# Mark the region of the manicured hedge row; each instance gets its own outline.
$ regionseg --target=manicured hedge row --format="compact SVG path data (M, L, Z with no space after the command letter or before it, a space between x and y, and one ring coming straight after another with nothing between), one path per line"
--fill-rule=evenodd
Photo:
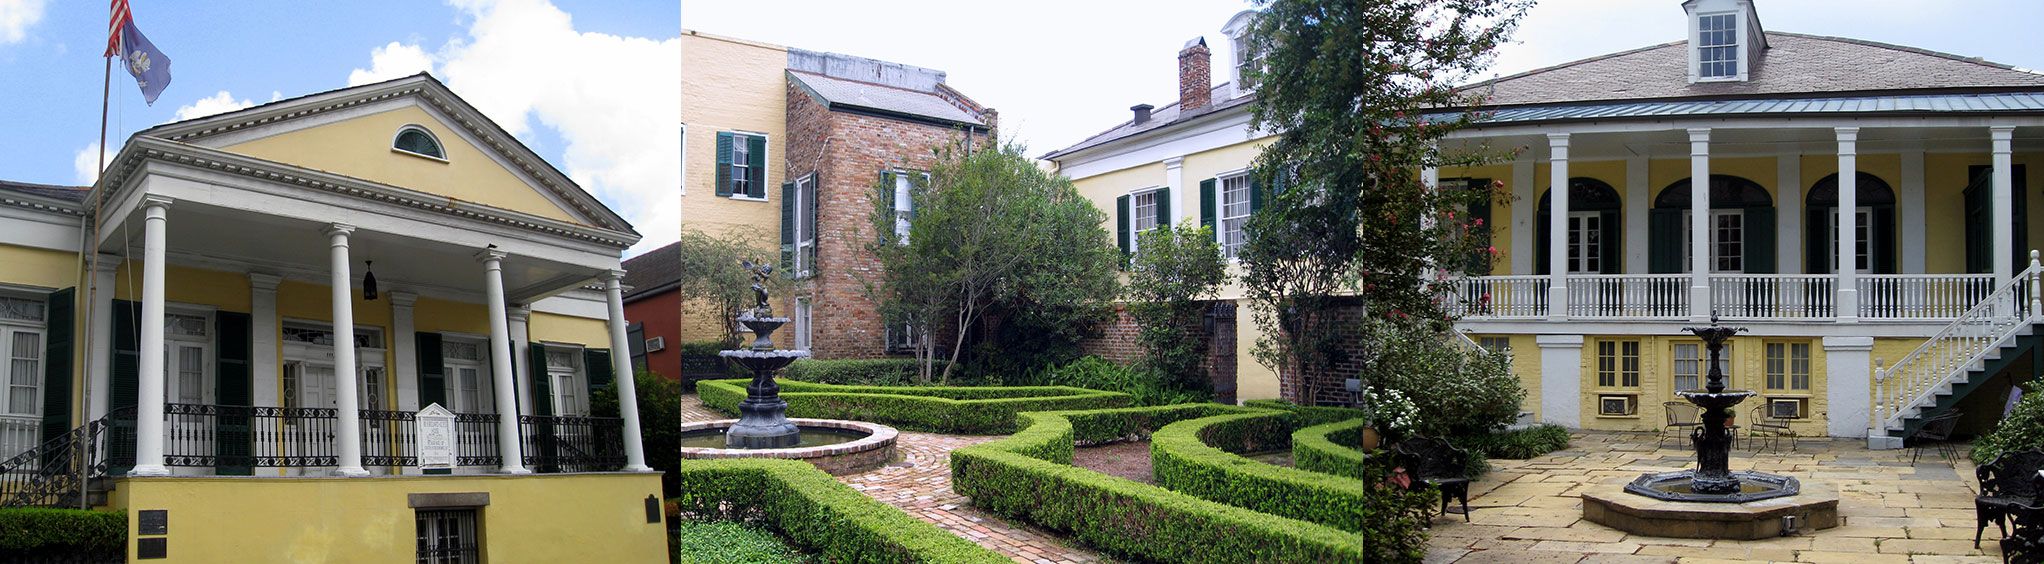
M1304 428L1292 433L1292 458L1296 468L1358 479L1364 479L1363 455L1359 447L1365 420L1359 418L1341 422L1331 423Z
M108 559L119 560L126 551L127 520L125 512L40 508L0 508L0 561L88 561Z
M1154 433L1151 444L1154 475L1159 486L1199 498L1361 533L1365 525L1364 481L1253 461L1228 451L1251 452L1280 449L1290 444L1294 414L1260 410L1248 413L1225 414L1173 423Z
M913 359L884 358L880 359L807 359L796 361L785 368L780 376L786 379L817 383L852 385L913 385L920 370L920 361ZM934 371L941 373L947 363L943 361L935 361Z
M1006 563L1008 559L856 491L806 462L775 459L731 459L685 462L680 468L682 511L699 516L762 521L826 562L893 563L931 562L952 563Z
M1251 400L1244 402L1245 406L1250 407L1288 411L1298 415L1297 423L1302 427L1308 427L1345 420L1360 418L1364 416L1362 409L1345 407L1311 406L1303 406L1282 400L1266 399L1268 400Z
M787 414L792 417L863 420L895 426L906 430L962 434L1007 434L1017 429L1016 413L1030 411L1098 409L1128 405L1132 399L1125 394L1058 386L1018 387L911 387L849 386L781 380L781 398L789 404ZM737 406L745 397L746 380L710 380L697 383L698 395L707 406L728 413L737 413Z
M1363 562L1363 536L1318 524L1256 512L1068 465L1075 437L1123 436L1145 424L1231 413L1270 413L1213 404L1197 404L1160 407L1020 414L1025 427L1010 438L955 450L951 456L954 490L973 498L975 506L1068 534L1089 546L1135 560L1166 562Z

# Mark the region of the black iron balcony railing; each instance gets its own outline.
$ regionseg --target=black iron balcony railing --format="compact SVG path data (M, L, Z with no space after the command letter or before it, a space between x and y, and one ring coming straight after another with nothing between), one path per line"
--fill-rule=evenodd
M289 408L170 403L165 405L165 465L183 467L214 467L219 474L246 474L258 467L333 467L339 465L335 440L339 428L335 408ZM519 418L525 465L538 472L581 472L618 470L625 462L620 418L568 416L523 416ZM393 473L418 464L417 413L406 411L360 410L360 433L363 466ZM494 467L503 463L498 443L499 414L455 413L456 465ZM131 417L109 423L109 459L121 472L132 466L135 425Z
M166 423L164 451L166 466L215 467L223 473L243 473L252 467L332 467L338 464L333 438L337 428L336 410L329 408L293 408L170 403L165 406Z
M621 418L605 417L562 416L520 416L525 464L536 472L580 472L613 471L622 468L625 461Z
M415 439L415 412L406 411L360 410L360 425L362 452L362 464L366 467L400 467L417 465L417 453Z

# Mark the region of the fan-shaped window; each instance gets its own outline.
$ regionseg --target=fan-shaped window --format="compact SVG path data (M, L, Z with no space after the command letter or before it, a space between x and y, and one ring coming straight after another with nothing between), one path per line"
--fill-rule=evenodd
M1895 218L1896 196L1890 185L1878 176L1865 172L1857 172L1855 185L1854 269L1863 273L1896 273L1897 244ZM1815 274L1831 273L1837 271L1839 184L1839 176L1835 173L1824 177L1812 185L1806 196L1804 230L1806 271Z
M446 156L440 143L431 133L418 126L406 126L399 131L393 142L393 146L395 150L436 159L445 160Z
M1768 192L1756 182L1737 176L1712 174L1710 181L1710 205L1712 209L1726 209L1760 207L1772 207L1772 199ZM1670 184L1659 193L1653 207L1663 209L1685 209L1691 206L1691 179L1686 178Z

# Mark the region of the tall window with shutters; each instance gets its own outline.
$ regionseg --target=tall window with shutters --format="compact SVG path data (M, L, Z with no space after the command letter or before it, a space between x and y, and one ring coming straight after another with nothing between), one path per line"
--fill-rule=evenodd
M795 181L783 184L782 221L783 266L788 276L796 278L806 278L814 274L817 260L817 177L814 172L798 177Z
M545 350L545 362L552 394L553 412L555 416L576 416L589 414L586 399L580 391L586 388L582 367L583 349L554 345L548 345Z
M1597 386L1601 388L1638 388L1640 384L1640 340L1599 340L1597 344L1596 368Z
M725 131L716 133L717 178L716 195L739 199L750 199L763 201L767 199L768 156L767 136L755 133Z
M895 218L895 232L900 244L908 244L912 218L914 217L914 191L918 181L927 186L930 177L928 172L902 170L889 170L882 173L883 178L893 186L892 199Z
M1145 232L1153 230L1159 226L1160 206L1166 204L1161 197L1163 190L1149 190L1133 194L1131 202L1131 222L1132 234L1130 248L1132 252L1139 252L1140 235Z
M1225 256L1233 259L1246 242L1246 225L1252 210L1250 195L1251 185L1249 173L1244 173L1223 177L1219 181L1219 216L1216 234Z
M25 298L0 297L0 359L5 359L5 386L0 386L0 415L32 417L41 415L42 402L40 385L43 377L44 330L47 313L44 302ZM25 444L32 446L32 441Z

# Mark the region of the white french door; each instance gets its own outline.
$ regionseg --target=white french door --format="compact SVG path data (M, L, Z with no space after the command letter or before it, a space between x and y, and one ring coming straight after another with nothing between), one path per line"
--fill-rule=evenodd
M1569 274L1595 274L1601 272L1602 240L1601 212L1591 211L1570 212L1567 221L1567 242L1568 246L1567 263Z

